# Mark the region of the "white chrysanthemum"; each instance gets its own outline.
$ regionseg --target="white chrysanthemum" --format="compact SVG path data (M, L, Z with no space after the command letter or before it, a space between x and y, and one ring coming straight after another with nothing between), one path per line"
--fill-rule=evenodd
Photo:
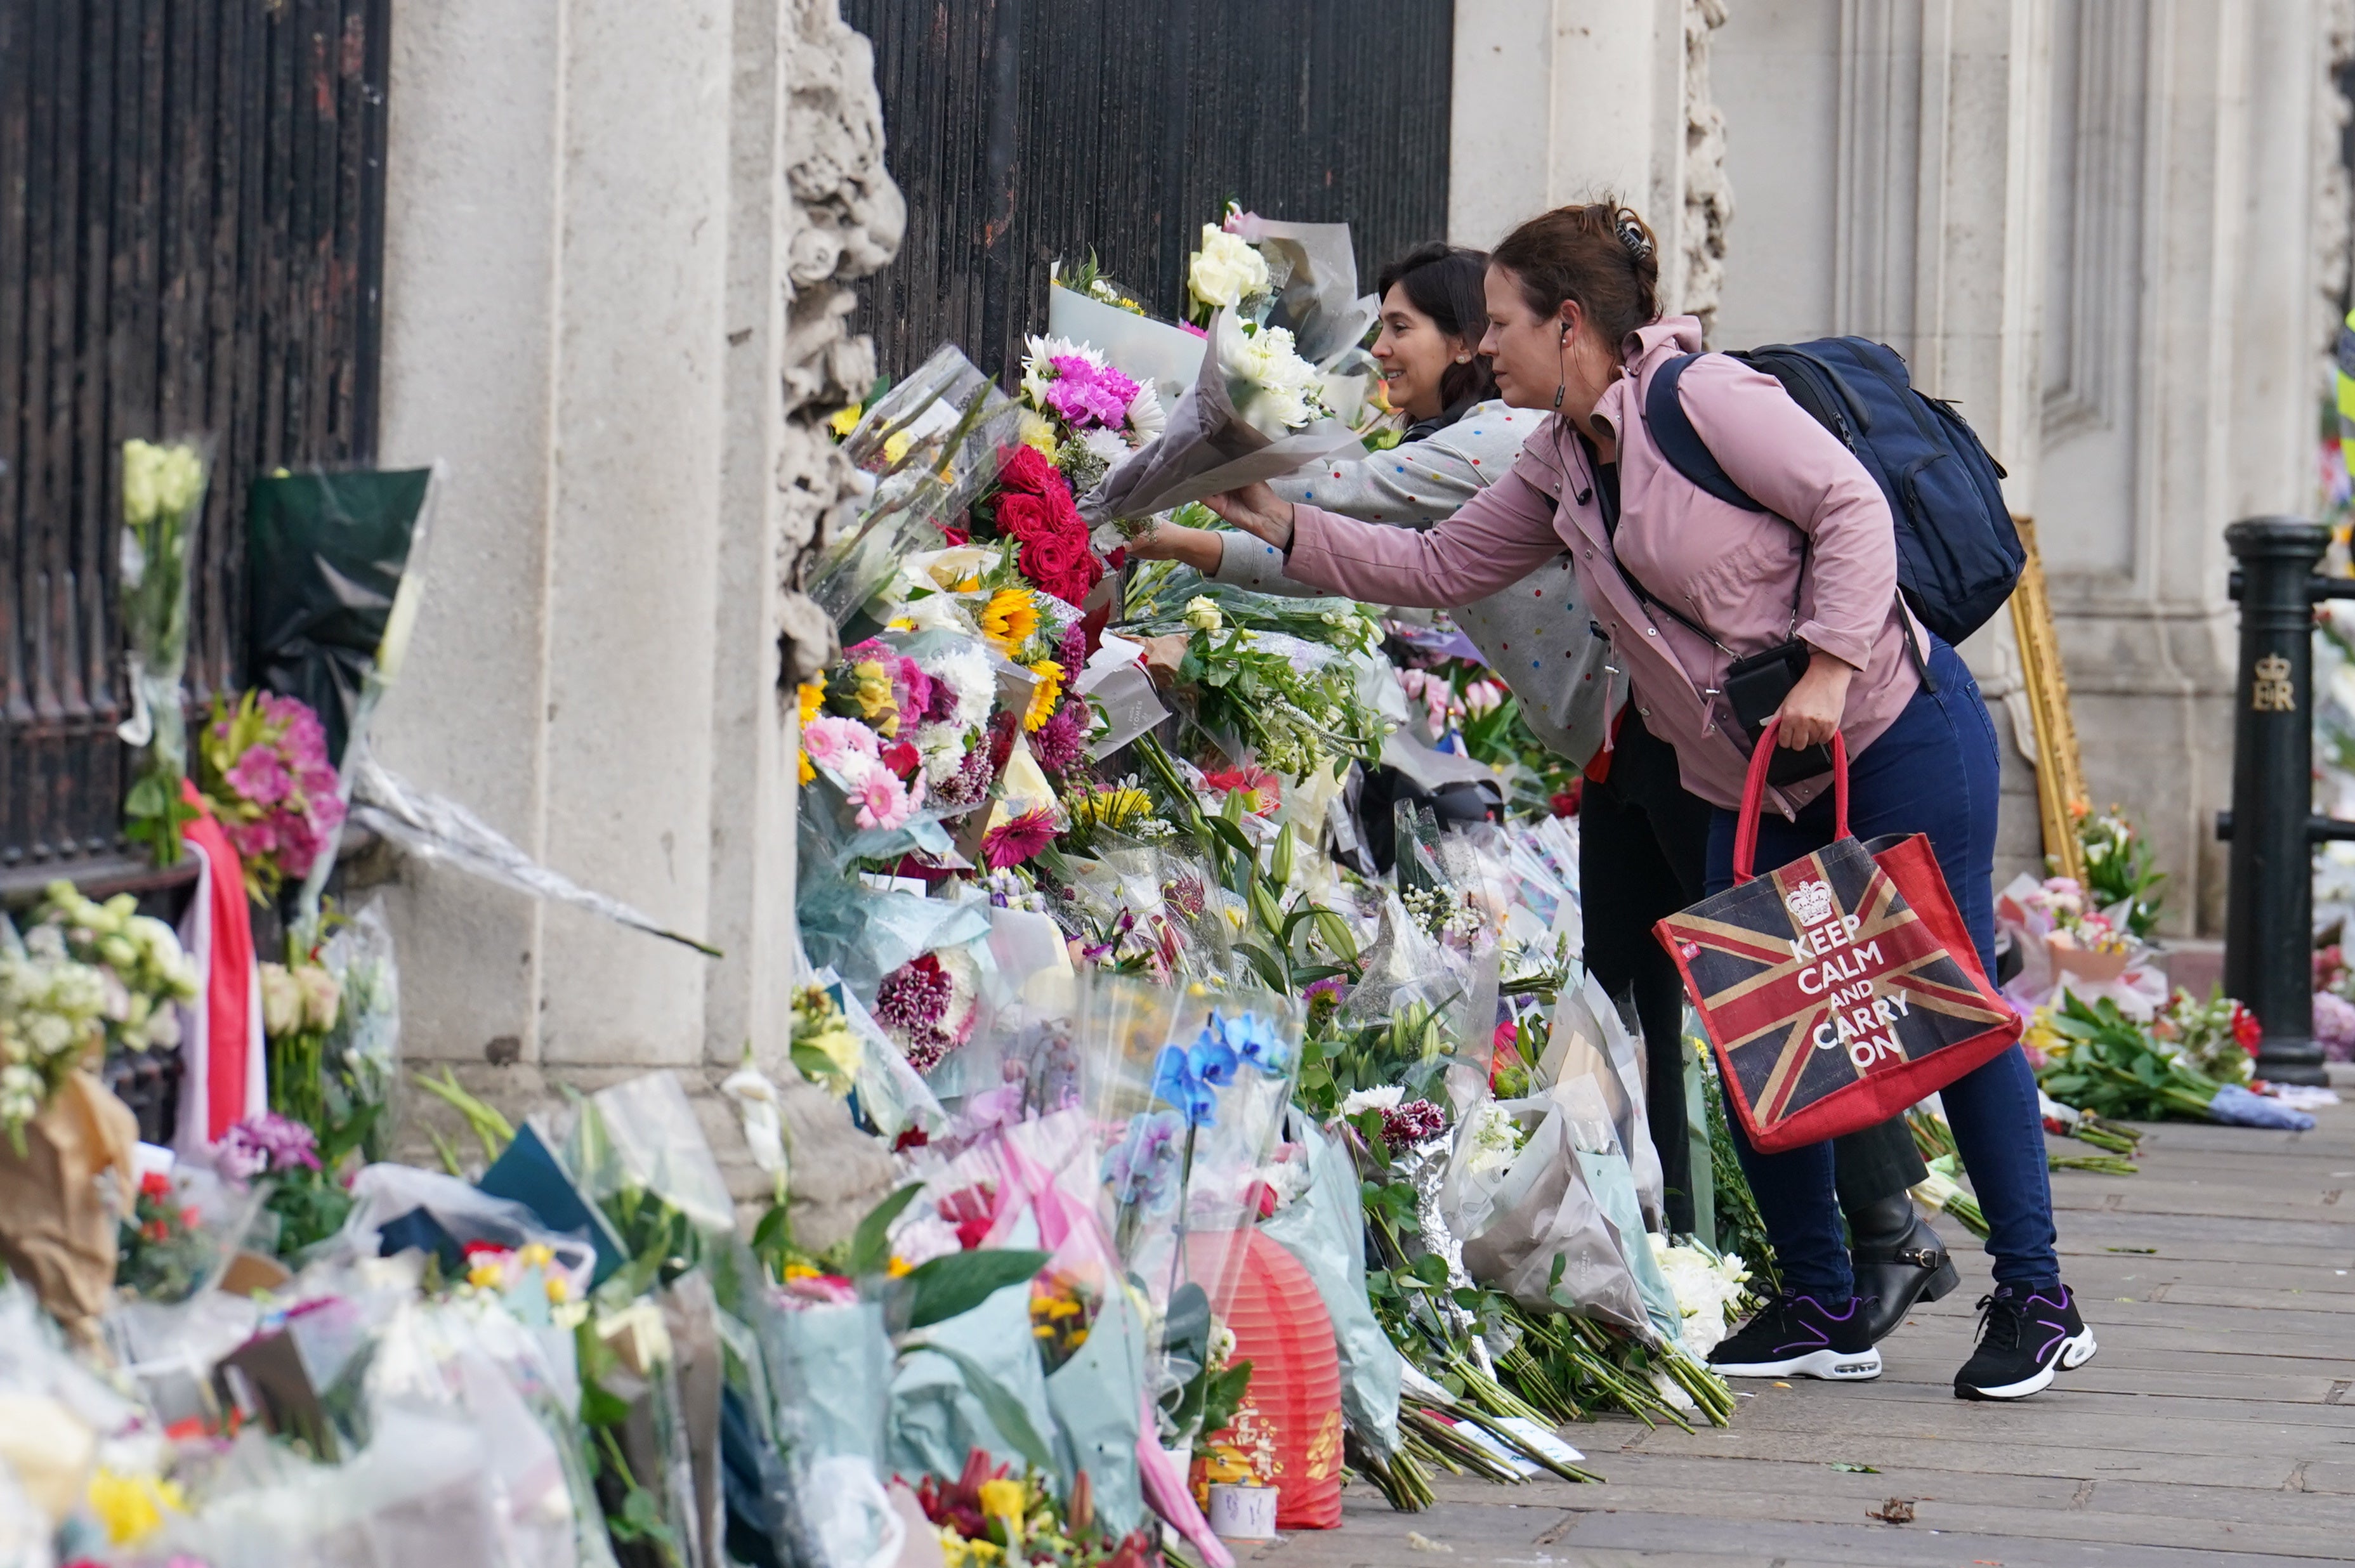
M1468 1149L1466 1168L1472 1174L1486 1177L1503 1173L1519 1149L1523 1140L1519 1125L1512 1115L1494 1101L1484 1102L1466 1121L1461 1132Z
M1188 285L1195 299L1212 307L1232 306L1252 294L1266 291L1270 283L1266 261L1253 246L1215 225L1204 224L1200 250L1191 257Z
M1251 333L1236 331L1222 336L1220 347L1221 368L1229 379L1239 413L1260 431L1272 435L1306 424L1319 411L1315 399L1320 384L1316 370L1295 353L1294 336L1284 328L1271 328Z
M1084 449L1108 465L1116 464L1130 454L1131 447L1122 435L1111 430L1098 427L1077 432L1076 439Z
M1155 386L1150 380L1140 381L1137 394L1127 406L1127 425L1136 445L1141 446L1157 439L1165 432L1167 416Z
M966 742L971 731L966 725L956 721L943 721L922 726L916 732L914 741L922 762L924 775L930 784L937 788L958 773L968 749Z
M1339 1115L1346 1118L1353 1117L1369 1109L1391 1110L1398 1108L1404 1099L1404 1088L1395 1085L1387 1085L1370 1089L1359 1090L1347 1096L1340 1106Z
M985 723L996 698L996 676L986 656L976 647L966 645L919 660L919 667L932 678L948 686L957 699L954 722L959 728Z

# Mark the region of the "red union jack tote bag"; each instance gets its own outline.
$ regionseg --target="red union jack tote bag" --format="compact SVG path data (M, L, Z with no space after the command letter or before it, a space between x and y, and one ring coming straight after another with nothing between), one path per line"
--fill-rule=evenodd
M1829 847L1753 879L1757 820L1774 735L1771 722L1753 752L1733 859L1735 885L1657 923L1656 934L1671 954L1708 1033L1746 1135L1762 1152L1780 1152L1881 1124L1998 1054L2020 1036L2021 1020L1991 989L1925 835L1916 834L1860 842L1849 833L1846 747L1833 740L1836 837Z

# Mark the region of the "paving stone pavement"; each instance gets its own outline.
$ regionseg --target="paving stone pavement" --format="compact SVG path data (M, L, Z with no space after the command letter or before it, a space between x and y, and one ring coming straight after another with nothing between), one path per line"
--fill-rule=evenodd
M2313 1132L2288 1134L2171 1123L2147 1127L2138 1176L2053 1173L2063 1267L2102 1347L2094 1360L2027 1403L1998 1406L1955 1400L1950 1378L1968 1354L1989 1273L1974 1238L1939 1221L1964 1269L1964 1289L1915 1313L1883 1346L1885 1374L1873 1384L1751 1383L1732 1427L1686 1434L1617 1418L1566 1429L1604 1486L1543 1481L1513 1488L1441 1476L1438 1505L1422 1515L1396 1515L1369 1486L1348 1488L1343 1527L1238 1551L1240 1562L1294 1568L1457 1568L1461 1565L1891 1565L1969 1568L2202 1563L2229 1568L2355 1559L2355 1104L2324 1109ZM1910 1524L1872 1519L1894 1498L1913 1504Z

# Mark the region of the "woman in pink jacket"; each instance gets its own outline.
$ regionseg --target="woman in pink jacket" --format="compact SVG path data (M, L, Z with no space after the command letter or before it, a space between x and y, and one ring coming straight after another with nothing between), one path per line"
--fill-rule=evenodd
M1710 496L1674 470L1651 440L1640 413L1650 377L1666 359L1700 348L1698 321L1659 316L1653 237L1633 210L1608 202L1558 209L1525 223L1492 252L1486 284L1489 325L1482 345L1505 402L1553 412L1508 474L1433 529L1421 532L1356 522L1252 485L1212 501L1221 517L1285 551L1288 577L1371 602L1455 607L1493 592L1568 548L1589 610L1614 646L1646 728L1675 748L1684 785L1716 808L1708 859L1710 891L1727 887L1750 739L1721 694L1731 660L1798 637L1813 658L1780 709L1779 743L1804 750L1843 736L1850 761L1851 826L1858 837L1926 833L1988 973L1993 971L1992 863L1998 777L1993 731L1975 682L1955 652L1922 628L1898 599L1893 523L1884 496L1858 460L1768 377L1721 355L1692 361L1678 386L1687 416L1725 472L1768 511L1750 513ZM2010 1400L2037 1392L2095 1346L2060 1276L2036 1084L2017 1046L1947 1088L1942 1100L1990 1226L1996 1291L1984 1300L1978 1347L1954 1381L1959 1397ZM1828 1144L1766 1156L1748 1147L1735 1124L1735 1141L1780 1263L1784 1290L1710 1358L1727 1375L1863 1379L1881 1371L1840 1234ZM1772 790L1757 852L1760 866L1779 866L1831 840L1828 774Z

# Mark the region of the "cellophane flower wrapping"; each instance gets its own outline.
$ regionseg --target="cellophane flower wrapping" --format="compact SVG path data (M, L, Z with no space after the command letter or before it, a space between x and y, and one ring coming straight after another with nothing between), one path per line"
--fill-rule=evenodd
M1310 1275L1334 1324L1342 1375L1343 1412L1351 1430L1377 1455L1385 1458L1399 1452L1400 1355L1373 1313L1367 1296L1364 1217L1356 1167L1346 1150L1296 1106L1287 1112L1287 1134L1303 1149L1310 1176L1307 1189L1261 1221L1261 1229L1292 1253Z
M1162 436L1114 467L1079 503L1082 517L1097 528L1123 518L1135 523L1163 511L1245 485L1288 475L1316 462L1362 455L1363 449L1345 425L1318 411L1313 367L1305 379L1295 369L1286 344L1245 329L1231 309L1221 309L1214 319L1196 379L1168 412Z
M119 580L131 713L119 729L120 737L140 752L126 807L133 836L148 841L161 864L175 863L180 855L179 823L186 817L180 798L181 781L187 776L188 749L181 686L186 668L190 613L190 568L211 464L212 438L187 434L156 443L127 440L120 452L123 529L120 539Z
M868 409L842 449L851 463L875 482L855 522L824 547L806 591L840 625L889 580L902 557L927 539L938 539L938 528L988 486L1007 452L1018 443L1021 411L953 345L943 345L916 370Z
M338 984L341 1006L326 1040L324 1081L327 1114L332 1124L344 1125L365 1114L371 1117L359 1147L369 1160L383 1159L396 1133L401 1095L400 981L398 954L381 900L372 901L331 936L322 954L323 965Z

